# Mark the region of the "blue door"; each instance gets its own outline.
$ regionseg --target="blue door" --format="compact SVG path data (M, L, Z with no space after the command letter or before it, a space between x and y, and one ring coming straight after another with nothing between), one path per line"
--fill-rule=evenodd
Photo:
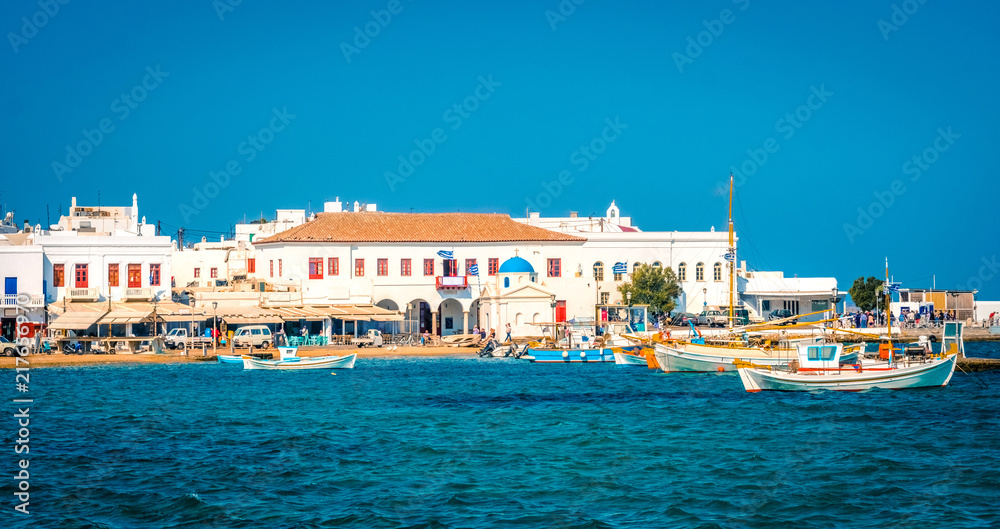
M5 277L5 288L4 293L10 295L17 295L17 277Z

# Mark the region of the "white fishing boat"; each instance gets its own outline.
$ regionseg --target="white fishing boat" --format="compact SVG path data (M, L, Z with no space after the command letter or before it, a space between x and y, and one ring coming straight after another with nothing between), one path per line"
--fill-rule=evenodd
M657 363L664 372L731 372L736 370L735 361L749 361L758 365L775 366L786 365L795 359L791 350L785 349L770 349L750 347L733 347L721 345L710 345L694 343L676 343L664 344L656 343L654 347L654 353Z
M860 364L840 365L840 357L844 346L840 344L798 346L798 365L792 365L790 371L786 372L753 366L739 367L739 375L747 392L774 391L811 391L815 390L860 391L877 388L888 389L899 389L940 386L947 386L954 372L958 355L943 350L941 355L927 360L911 360L904 357L903 362L893 359L876 363L862 360Z
M353 369L356 359L357 353L344 356L329 356L308 358L298 357L292 357L281 360L260 360L253 357L247 356L242 357L244 369L300 370L315 369Z
M648 362L646 357L641 352L637 354L629 351L618 351L616 347L614 355L616 365L643 367L648 367Z

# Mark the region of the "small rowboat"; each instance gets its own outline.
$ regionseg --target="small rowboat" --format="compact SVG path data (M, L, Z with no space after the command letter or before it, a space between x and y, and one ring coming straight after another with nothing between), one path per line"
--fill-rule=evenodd
M282 360L261 360L248 356L243 356L242 360L245 370L254 369L289 370L332 369L353 369L357 356L357 352L349 355L339 357L335 356L315 357L311 358L293 357Z
M237 364L242 364L243 360L241 355L226 355L218 354L217 359L218 363Z

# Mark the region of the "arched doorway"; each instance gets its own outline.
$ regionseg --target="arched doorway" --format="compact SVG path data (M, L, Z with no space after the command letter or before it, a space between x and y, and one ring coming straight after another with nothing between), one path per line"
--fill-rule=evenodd
M372 322L372 327L376 327L384 334L393 335L403 333L405 321L389 321L385 322ZM375 306L396 312L402 311L396 301L391 299L383 299L376 303Z
M432 312L430 304L425 300L419 298L410 301L406 306L401 309L404 312L403 333L421 334L425 331L431 332L432 328Z
M443 299L438 308L438 335L445 336L456 334L464 334L469 331L465 327L466 317L462 303L459 300L452 298Z

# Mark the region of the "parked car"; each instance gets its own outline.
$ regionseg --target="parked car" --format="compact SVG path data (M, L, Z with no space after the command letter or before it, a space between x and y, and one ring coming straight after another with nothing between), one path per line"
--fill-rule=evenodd
M671 319L671 325L676 326L687 326L689 323L689 321L697 323L697 315L692 313L684 312L680 312L673 315Z
M19 345L15 343L11 342L4 337L0 336L0 353L4 356L21 356L22 352Z
M768 316L768 321L780 320L790 318L794 316L790 310L786 309L777 309L770 312ZM793 323L796 321L794 320L790 320L781 324Z
M372 347L381 347L383 344L383 338L381 332L376 329L369 329L364 335L351 340L351 344L359 347L363 347L367 346Z
M187 348L193 348L201 346L209 346L213 343L211 337L189 336L187 329L181 328L171 329L168 334L164 336L164 345L170 349L179 349L183 350Z
M734 311L735 317L734 315L733 326L744 326L750 324L750 319L748 310L743 308L736 308ZM728 308L723 311L723 315L728 323L729 319L729 310Z
M273 337L269 328L265 325L248 325L237 330L233 337L233 343L235 347L248 347L251 345L258 348L267 349L273 342Z
M726 317L718 310L705 310L698 315L696 325L707 325L711 327L721 326L725 326L727 322Z

